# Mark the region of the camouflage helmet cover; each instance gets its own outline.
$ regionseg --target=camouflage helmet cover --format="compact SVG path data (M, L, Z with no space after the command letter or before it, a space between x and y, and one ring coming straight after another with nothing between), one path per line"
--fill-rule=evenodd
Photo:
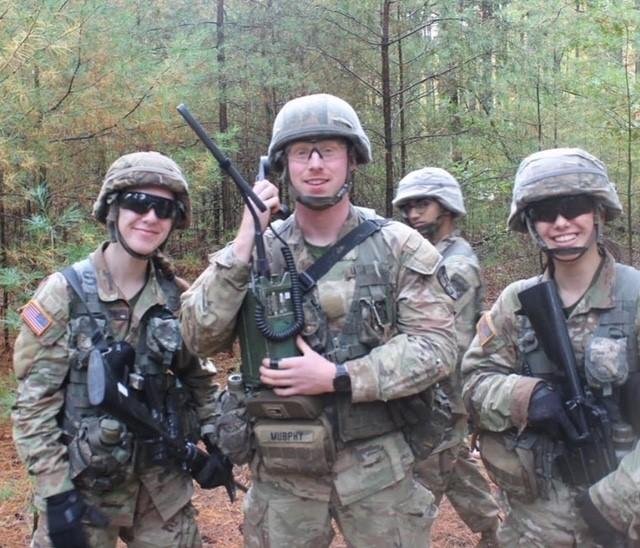
M522 161L516 173L508 225L510 229L520 232L527 232L522 213L531 204L546 199L558 196L579 195L590 195L604 210L604 220L608 221L622 214L622 208L614 184L609 180L606 166L594 156L579 148L559 148L540 151L530 155Z
M282 168L280 161L285 147L292 142L298 140L342 137L350 141L355 148L357 164L364 164L370 162L372 158L370 142L363 129L355 110L345 101L330 94L315 94L296 98L286 103L278 113L274 122L271 141L268 152L271 164L277 168Z
M393 202L394 207L400 207L408 201L420 198L435 198L446 209L450 211L456 216L462 216L467 215L459 183L450 173L443 169L434 167L426 167L409 173L399 182Z
M106 223L109 207L118 193L123 190L134 187L153 185L166 188L172 191L180 205L181 214L176 218L175 228L181 229L189 226L191 217L191 205L188 186L187 182L179 166L171 159L157 152L150 151L126 154L115 160L106 173L99 195L93 206L93 214L99 222Z

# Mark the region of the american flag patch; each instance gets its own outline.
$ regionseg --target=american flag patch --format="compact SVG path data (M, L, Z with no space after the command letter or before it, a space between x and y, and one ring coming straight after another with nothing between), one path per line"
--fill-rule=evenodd
M30 300L24 307L21 313L21 317L27 326L34 332L36 336L40 336L52 325L53 321L51 318L35 300Z
M496 334L496 330L492 320L490 312L485 312L477 323L476 328L480 344L483 348L495 338Z

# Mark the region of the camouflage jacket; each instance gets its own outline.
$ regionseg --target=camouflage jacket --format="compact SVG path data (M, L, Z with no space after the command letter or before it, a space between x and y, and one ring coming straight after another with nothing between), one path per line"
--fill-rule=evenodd
M457 297L454 303L456 333L458 345L458 366L461 361L475 334L475 327L480 315L483 295L483 288L479 262L469 245L461 236L460 230L456 230L435 244L436 249L442 254L447 273L452 285L456 289ZM453 251L450 255L446 251L456 245L466 244L470 251L470 256Z
M396 312L396 321L386 342L365 355L345 362L351 377L353 403L390 400L421 392L447 375L456 359L456 351L451 300L437 279L436 273L440 257L434 248L415 231L397 222L391 222L383 226L380 237L391 271L391 283ZM228 347L235 338L236 318L247 290L251 265L241 263L235 258L232 245L211 256L211 264L183 296L182 325L184 340L191 349L202 355L209 355ZM343 470L325 478L281 478L281 487L311 498L329 500L333 484L344 502L384 488L401 479L404 470L413 460L410 450L399 431L371 440L357 440L339 454L334 468ZM317 284L312 293L325 313L331 329L340 329L350 308L355 282L348 275L348 263L356 260L359 251L356 246ZM299 271L307 269L314 261L299 228L296 223L284 237L292 251ZM342 237L363 219L353 206L338 238ZM368 473L366 463L382 446L385 453ZM267 251L277 250L272 232L268 231L265 236ZM392 461L387 469L380 470L382 460ZM334 278L334 271L345 273L340 280ZM316 323L313 318L304 318L308 326ZM344 492L358 490L357 494Z
M44 510L44 498L73 488L66 446L62 441L61 421L70 364L69 329L71 291L61 273L55 273L42 282L27 307L37 307L41 312L40 320L44 330L40 333L26 322L22 326L15 344L13 365L18 382L17 398L12 414L14 439L20 457L26 463L29 474L35 477L36 505ZM91 493L84 494L92 503L103 506L113 523L126 525L131 522L140 483L144 484L163 518L167 519L188 502L193 494L191 477L176 466L171 470L153 466L128 483L98 497ZM159 283L155 268L151 264L147 283L138 296L135 305L132 309L114 284L104 259L104 245L89 256L95 268L98 287L98 297L112 315L110 319L110 326L115 338L129 342L135 349L143 316L153 305L166 305L166 299ZM177 373L194 398L202 425L213 420L214 409L213 367L200 361L183 346L177 360Z
M518 343L523 317L517 315L520 305L517 295L520 291L538 281L539 277L514 282L503 291L490 311L484 314L478 323L476 336L464 357L462 365L463 383L463 397L467 408L474 422L482 429L499 432L512 428L523 429L527 422L527 412L531 394L540 379L523 375L523 358ZM580 374L584 379L585 350L592 341L594 333L598 327L601 311L614 308L616 274L614 258L607 254L591 286L571 311L567 324ZM638 341L640 315L636 309L634 333ZM611 361L603 355L604 361Z
M436 248L443 256L442 264L445 266L449 279L457 294L454 304L456 333L458 345L458 351L456 365L450 379L442 383L453 413L458 416L455 427L436 451L443 450L460 441L464 438L467 432L467 415L461 395L461 364L464 354L471 342L475 333L475 326L480 314L483 292L479 262L467 241L462 238L460 230L455 230L436 244ZM456 251L457 246L464 246L465 255Z

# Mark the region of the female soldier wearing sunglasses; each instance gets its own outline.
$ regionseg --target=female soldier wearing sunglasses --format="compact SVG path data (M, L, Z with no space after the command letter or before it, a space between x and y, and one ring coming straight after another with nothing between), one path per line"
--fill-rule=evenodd
M175 161L154 151L122 155L108 170L94 208L94 216L108 227L110 239L83 261L73 265L74 276L68 269L45 278L30 302L22 310L23 325L15 344L14 366L19 385L13 415L15 444L35 482L35 503L40 515L32 547L115 547L119 536L130 546L188 547L201 545L191 498L193 494L192 478L158 437L144 437L131 430L128 425L89 403L87 360L94 347L101 351L112 375L163 424L178 438L197 442L213 422L215 386L213 364L200 361L183 346L176 316L182 287L160 252L173 228L183 229L189 225L191 210L187 182ZM230 473L230 466L215 453L197 480L204 486L213 486L215 473ZM96 328L109 344L106 349L97 345Z
M630 389L638 375L638 336L640 276L636 270L616 263L603 246L603 224L621 214L621 206L604 164L582 149L561 148L536 152L522 161L515 178L509 226L514 231L528 232L548 259L544 274L508 285L491 309L478 321L477 334L463 361L463 396L471 417L480 433L481 454L488 472L499 487L508 514L498 536L501 546L582 547L598 545L598 535L589 529L599 523L581 513L584 494L593 482L579 473L593 462L576 462L584 453L573 448L576 440L566 403L569 399L565 371L546 356L528 319L523 313L518 293L545 280L553 280L562 306L584 395L604 411L609 423L609 434L599 442L617 450L612 467L637 438L633 428L633 415L629 410L635 396Z

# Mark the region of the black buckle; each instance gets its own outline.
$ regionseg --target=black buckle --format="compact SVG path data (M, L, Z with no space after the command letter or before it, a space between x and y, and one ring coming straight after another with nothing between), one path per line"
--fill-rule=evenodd
M299 282L302 288L305 293L312 289L316 285L317 281L305 271L298 273Z

